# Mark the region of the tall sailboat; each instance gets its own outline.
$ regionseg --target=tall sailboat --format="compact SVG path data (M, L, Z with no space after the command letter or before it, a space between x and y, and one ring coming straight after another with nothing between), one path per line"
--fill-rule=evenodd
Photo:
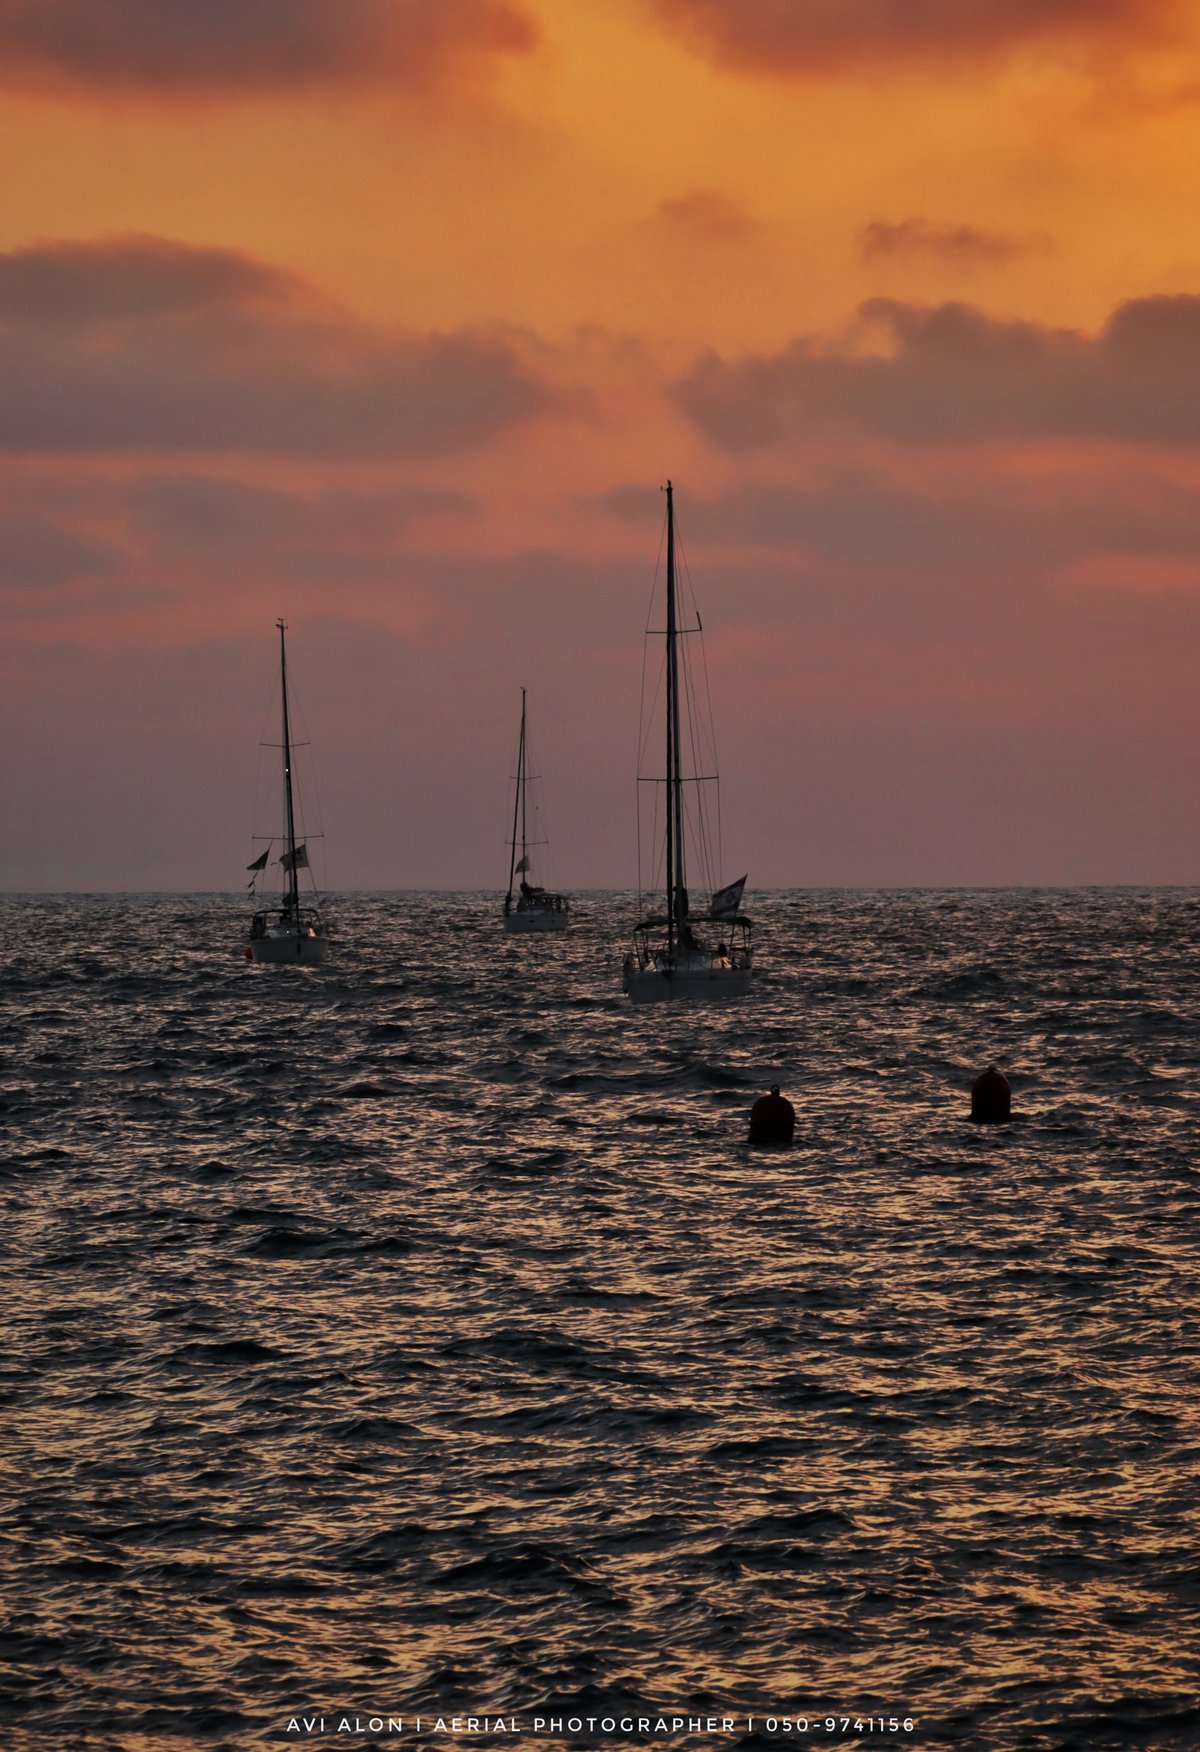
M528 791L532 780L528 768L528 746L526 720L526 690L521 688L522 704L512 832L509 884L504 904L504 926L510 932L540 932L565 930L569 919L569 898L533 884L529 879L532 874L531 850L546 841L529 838ZM514 883L519 877L519 885L514 898Z
M299 871L310 870L307 841L297 843L293 771L293 745L290 718L284 621L279 619L282 713L282 735L284 824L283 850L277 861L285 882L280 902L254 912L245 949L246 958L255 962L314 966L324 961L328 940L314 892L311 904L301 905ZM252 874L252 888L256 886L260 874L267 868L275 840L247 868Z
M624 964L624 989L635 1003L672 998L713 998L742 995L749 990L752 977L752 924L740 910L746 876L725 887L713 889L707 914L692 912L687 885L687 836L701 862L711 862L714 849L704 807L703 786L716 783L715 756L712 773L685 772L682 707L687 709L687 742L694 768L702 741L682 644L685 636L702 632L698 614L693 625L681 625L672 483L668 481L666 550L665 701L666 758L664 779L649 781L665 785L665 881L660 902L640 919ZM684 786L694 788L694 809L685 808Z

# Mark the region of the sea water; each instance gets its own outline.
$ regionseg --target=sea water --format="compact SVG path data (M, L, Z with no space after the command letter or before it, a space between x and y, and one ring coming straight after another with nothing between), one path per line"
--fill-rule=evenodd
M1200 1745L1196 1663L1198 1444L1197 1184L1200 898L1188 890L770 894L753 896L759 965L753 994L724 1006L630 1005L619 985L633 897L580 894L565 936L506 936L497 895L355 895L331 903L332 950L322 970L249 966L241 954L247 907L231 897L9 897L0 902L4 1252L9 1321L3 1359L5 1746L244 1748L269 1739L434 1744L532 1742L548 1722L684 1719L655 1743L696 1746L858 1742L1010 1748ZM775 1081L798 1111L793 1149L748 1148L748 1108ZM1016 1119L1006 1128L968 1124L970 1082L991 1062L1011 1078Z

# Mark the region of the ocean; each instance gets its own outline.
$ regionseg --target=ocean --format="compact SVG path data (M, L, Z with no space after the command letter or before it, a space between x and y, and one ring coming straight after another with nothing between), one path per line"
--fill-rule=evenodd
M0 1104L7 1328L4 1347L3 1744L151 1752L188 1746L559 1744L721 1746L872 1744L1037 1749L1198 1747L1199 1209L1200 894L1190 890L749 893L759 969L751 996L722 1006L630 1005L619 986L633 897L581 893L564 937L505 937L496 895L346 895L330 902L331 956L322 970L248 966L241 953L246 903L216 896L4 897ZM775 1081L797 1108L792 1149L749 1148L749 1105ZM968 1123L970 1082L992 1062L1011 1078L1015 1118L1007 1128Z

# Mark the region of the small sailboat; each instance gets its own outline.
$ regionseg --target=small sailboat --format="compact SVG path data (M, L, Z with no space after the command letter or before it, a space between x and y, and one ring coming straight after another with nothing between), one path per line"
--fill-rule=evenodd
M293 779L293 745L290 720L284 620L276 621L280 636L284 825L283 850L277 861L284 878L284 891L278 903L254 912L245 949L246 959L256 962L314 966L323 962L329 940L316 901L315 888L310 905L301 905L299 871L310 869L307 840L297 844ZM274 838L248 868L252 875L251 888L255 888L260 874L267 868L273 846L278 842Z
M684 772L683 707L687 713L687 743L693 759L705 742L694 706L698 694L688 678L683 636L703 632L697 613L694 626L680 624L673 489L667 482L665 673L666 742L665 778L639 781L665 785L665 888L660 904L639 920L624 965L624 989L635 1003L674 998L712 998L743 995L750 989L752 974L752 922L740 911L746 877L712 891L708 913L692 913L687 886L685 833L702 864L712 862L713 843L705 813L704 786L717 784L714 751L712 773ZM695 809L685 809L684 786L694 787Z
M547 843L544 839L529 839L528 790L533 779L528 770L528 746L526 724L526 690L522 688L522 705L514 806L509 882L504 904L504 927L508 932L540 932L565 930L569 920L569 898L532 883L529 879L532 874L531 848ZM519 885L514 898L514 883L519 877Z

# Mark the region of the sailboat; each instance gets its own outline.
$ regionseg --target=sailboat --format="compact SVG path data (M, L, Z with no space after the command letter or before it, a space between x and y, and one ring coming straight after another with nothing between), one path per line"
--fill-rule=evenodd
M528 790L531 779L528 769L528 747L526 725L526 690L521 688L522 705L515 793L509 882L504 904L504 924L507 932L533 932L560 931L566 929L569 918L569 901L567 897L531 883L528 879L532 872L530 853L532 846L546 844L543 840L531 841L528 836ZM514 900L514 881L519 878L519 886Z
M666 746L665 780L648 781L665 784L665 891L662 906L640 919L624 964L624 989L635 1003L674 998L713 998L744 995L752 980L752 924L740 910L746 877L712 891L708 913L692 913L687 885L685 831L690 831L694 849L706 863L712 848L703 806L703 786L716 781L715 764L713 774L685 773L681 702L688 710L688 742L694 762L701 739L681 643L685 635L703 631L697 614L695 627L680 624L673 489L669 480L665 489L667 499L665 669ZM695 809L689 813L684 804L684 785L695 787Z
M263 963L284 963L307 966L318 965L324 960L328 939L314 895L312 905L301 906L299 871L310 869L307 842L297 843L293 783L293 746L290 721L284 620L279 619L281 680L284 823L283 851L277 861L284 878L284 891L278 904L254 912L245 949L246 960ZM275 840L247 868L252 874L252 888L267 866Z

